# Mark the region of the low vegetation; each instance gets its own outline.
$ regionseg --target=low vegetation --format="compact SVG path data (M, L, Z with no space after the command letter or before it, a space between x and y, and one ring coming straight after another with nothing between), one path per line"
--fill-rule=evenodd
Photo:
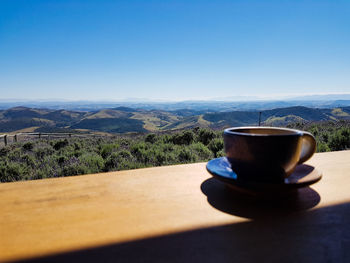
M201 128L196 128L175 133L157 134L152 133L144 135L92 138L71 138L55 140L43 139L35 141L20 142L11 144L5 147L0 147L0 182L5 182L77 175L138 168L207 161L212 158L224 156L223 147L222 131L217 131ZM318 152L343 150L350 149L350 123L345 121L328 122L314 123L297 123L289 124L288 127L309 131L315 136L318 144L317 148Z
M156 166L207 161L212 158L223 155L223 142L220 133L199 128L171 134L154 134L96 138L70 138L55 140L43 139L35 141L21 142L11 144L5 147L0 148L0 181L5 182L77 175Z
M288 124L287 127L297 129L304 130L309 132L313 134L316 139L317 143L317 152L337 151L350 149L350 121L341 120L339 121L313 122L303 123L300 122Z

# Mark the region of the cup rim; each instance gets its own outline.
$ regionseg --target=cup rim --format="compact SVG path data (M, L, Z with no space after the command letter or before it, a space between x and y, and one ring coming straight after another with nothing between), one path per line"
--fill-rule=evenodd
M275 136L279 137L288 136L299 136L303 135L303 132L299 130L287 128L274 127L264 126L243 126L241 127L234 127L228 128L224 130L224 134L229 135L249 136L260 137L268 137ZM261 130L265 129L274 130L285 131L290 133L280 134L268 134L254 133L241 132L237 130L242 130L244 129Z

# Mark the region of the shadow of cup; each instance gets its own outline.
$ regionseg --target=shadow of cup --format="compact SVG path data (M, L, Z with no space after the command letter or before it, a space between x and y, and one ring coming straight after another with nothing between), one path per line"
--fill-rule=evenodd
M258 196L249 195L235 191L223 183L214 178L211 178L204 181L201 185L201 190L207 197L208 203L215 208L221 211L233 215L253 219L272 217L282 217L290 214L307 210L317 205L320 201L320 195L315 191L309 187L300 188L285 195L280 195Z

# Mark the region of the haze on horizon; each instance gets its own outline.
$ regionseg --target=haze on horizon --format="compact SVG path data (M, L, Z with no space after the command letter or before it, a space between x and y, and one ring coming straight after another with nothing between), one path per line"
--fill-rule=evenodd
M350 1L344 1L193 1L143 1L39 0L35 1L13 0L1 0L0 5L0 83L1 99L36 100L76 100L115 101L135 98L170 101L189 100L202 100L239 97L272 98L317 94L350 94Z

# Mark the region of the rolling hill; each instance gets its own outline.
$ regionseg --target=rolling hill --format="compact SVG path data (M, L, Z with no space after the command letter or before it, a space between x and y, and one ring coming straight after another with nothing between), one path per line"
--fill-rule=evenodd
M59 132L79 130L96 131L113 133L144 132L151 132L175 130L198 127L209 127L215 129L221 129L233 126L240 126L257 125L259 120L259 111L241 111L219 112L209 112L186 109L172 111L136 109L121 107L88 112L89 111L79 111L59 110L41 109L22 107L16 107L0 111L0 132L11 132L26 129L31 129L35 131L46 132L60 131ZM262 125L275 126L284 126L291 122L304 122L334 120L350 120L350 107L345 107L325 109L311 108L300 106L295 106L261 111L261 117Z

